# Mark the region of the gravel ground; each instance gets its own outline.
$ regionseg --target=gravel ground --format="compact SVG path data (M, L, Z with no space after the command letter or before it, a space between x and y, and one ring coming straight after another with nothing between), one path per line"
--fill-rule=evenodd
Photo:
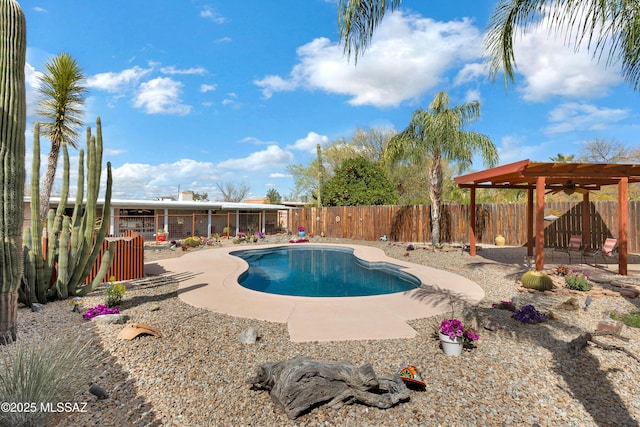
M75 336L94 341L96 352L90 380L105 388L111 397L101 400L82 389L71 400L87 404L85 413L59 414L52 419L52 426L478 426L557 426L635 426L640 420L639 382L640 362L632 356L640 356L640 331L624 327L621 337L597 336L601 343L626 349L631 354L590 344L575 357L568 354L567 343L581 334L594 331L599 320L616 308L624 311L637 310L640 299L595 295L588 310L569 311L557 307L572 296L561 291L547 294L520 292L517 281L523 271L524 248L483 248L475 258L455 248L434 252L417 243L414 251L406 252L406 244L382 242L348 242L378 246L390 256L452 271L477 282L486 292L486 298L476 307L456 310L456 315L478 326L481 335L475 349L466 350L461 357L445 356L433 334L441 318L422 319L409 322L419 333L414 339L295 343L288 341L287 325L232 317L188 306L177 299L177 282L130 282L120 310L134 322L152 324L162 332L162 338L143 336L130 341L115 339L123 326L87 322L71 311L66 301L49 303L39 314L22 307L18 312L20 339ZM409 401L385 410L355 404L338 408L319 407L292 421L276 410L267 392L251 390L246 382L259 364L292 358L297 356L372 365L377 375L389 375L408 363L420 368L427 384L426 391L412 391ZM513 298L519 306L530 302L543 311L551 310L558 319L527 326L510 318L510 311L493 309L492 303ZM261 335L256 344L241 344L236 336L248 327L256 327ZM608 282L622 278L596 268L588 271L606 289L613 289ZM149 249L145 255L147 263L168 256L183 256L183 251ZM85 297L85 308L104 302L101 292ZM494 333L481 327L488 318L500 326ZM585 295L577 295L580 305ZM635 276L624 280L637 281Z

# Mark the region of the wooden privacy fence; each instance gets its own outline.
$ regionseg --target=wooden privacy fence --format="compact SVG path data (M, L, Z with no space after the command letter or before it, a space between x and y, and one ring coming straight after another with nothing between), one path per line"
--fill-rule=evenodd
M103 280L108 282L110 277L115 277L115 281L122 281L136 279L144 277L144 237L133 232L126 232L121 236L117 237L113 236L106 237L103 243L98 256L92 268L90 273L85 280L85 284L90 284L97 275L103 256L107 251L110 243L115 244L115 251L113 260L109 269Z
M288 220L288 229L294 231L300 226L306 227L309 233L328 237L372 241L386 235L389 240L407 242L427 242L431 240L430 207L423 205L409 206L374 206L306 208L293 209ZM498 233L504 235L507 245L523 247L532 236L527 236L527 204L484 204L476 206L476 241L481 244L493 244ZM559 218L545 221L545 247L565 247L571 234L582 234L582 202L555 202L545 204L545 216L554 215ZM591 222L590 239L593 248L601 246L606 237L618 237L618 203L609 201L598 201L589 203ZM441 241L452 243L469 243L469 205L443 205L441 221ZM640 254L640 201L630 200L629 208L628 252Z

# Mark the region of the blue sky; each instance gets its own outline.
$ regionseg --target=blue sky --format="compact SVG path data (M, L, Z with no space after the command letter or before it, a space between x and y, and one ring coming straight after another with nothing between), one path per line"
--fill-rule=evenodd
M24 1L19 1L27 18L27 174L30 170L37 76L44 70L44 63L60 52L68 52L78 61L87 77L86 123L94 127L96 115L103 119L104 160L112 163L114 183L113 197L152 199L188 190L208 193L211 200L217 200L216 181L250 186L250 197L263 197L271 187L286 197L293 191L293 182L286 169L289 164L307 164L314 158L316 143L327 144L340 137L348 138L357 128L385 127L403 130L415 108L427 107L438 91L448 92L452 105L475 99L481 102L481 119L469 129L489 135L499 149L501 165L526 158L548 162L550 155L579 153L583 143L599 137L637 148L639 129L638 94L622 81L618 67L596 63L586 51L577 51L536 28L516 42L517 82L507 92L501 80L489 82L483 57L482 36L496 1L460 0L454 3L406 0L402 9L386 18L375 35L370 49L358 62L348 61L338 43L336 0L153 1L119 0L82 2ZM42 175L50 142L42 138ZM474 162L473 170L484 169L482 163ZM72 162L78 153L71 150Z

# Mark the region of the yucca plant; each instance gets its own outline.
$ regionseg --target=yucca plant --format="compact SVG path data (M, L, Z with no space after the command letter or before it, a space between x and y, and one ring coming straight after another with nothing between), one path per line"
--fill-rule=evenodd
M0 358L2 365L0 369L0 402L20 402L24 404L56 403L72 400L72 394L84 384L88 384L89 373L88 365L91 358L90 342L82 343L68 339L33 339L29 341L22 341L3 347ZM46 425L46 418L52 414L38 407L20 411L0 411L0 426L9 426L13 427Z

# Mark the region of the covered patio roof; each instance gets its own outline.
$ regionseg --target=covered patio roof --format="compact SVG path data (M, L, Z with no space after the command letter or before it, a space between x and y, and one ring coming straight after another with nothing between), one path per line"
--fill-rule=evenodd
M516 189L526 189L528 193L527 225L529 237L535 237L536 270L542 270L544 263L544 192L556 190L570 193L577 192L582 194L585 206L589 203L589 191L598 191L603 186L618 185L618 230L619 273L627 275L628 196L628 183L640 182L640 164L608 164L531 162L529 159L516 162L453 178L459 188L471 188L470 233L471 254L475 255L476 243L475 234L475 192L477 188ZM583 238L588 239L583 243L588 244L590 224L589 209L583 209ZM533 256L532 238L528 238L528 255ZM534 189L536 196L534 217Z

